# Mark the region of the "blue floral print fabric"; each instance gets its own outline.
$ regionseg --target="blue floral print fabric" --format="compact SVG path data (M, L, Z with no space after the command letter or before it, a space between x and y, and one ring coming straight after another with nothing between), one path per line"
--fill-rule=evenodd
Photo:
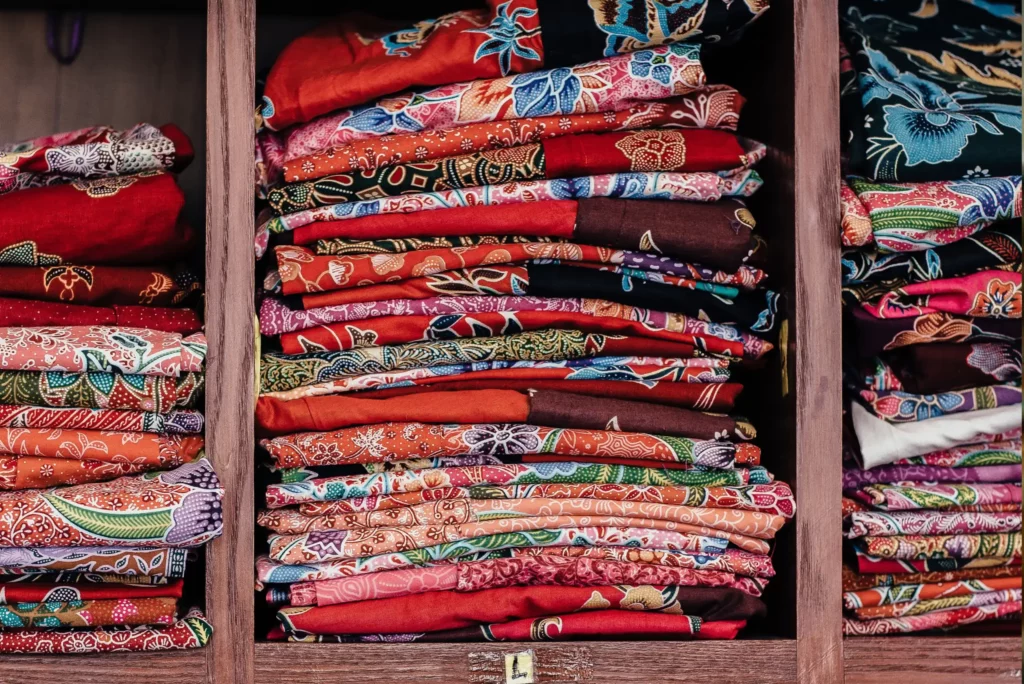
M992 4L959 0L933 0L923 12L921 0L846 0L841 6L841 32L855 71L855 81L843 84L844 123L847 127L851 171L875 180L910 182L1003 176L1020 173L1021 125L1021 4Z

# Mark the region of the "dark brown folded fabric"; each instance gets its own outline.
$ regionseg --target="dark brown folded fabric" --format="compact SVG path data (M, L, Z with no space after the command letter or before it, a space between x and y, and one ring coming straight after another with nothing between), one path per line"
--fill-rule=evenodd
M687 259L705 266L731 271L737 269L757 245L752 232L755 225L754 217L740 201L732 200L710 203L685 203L662 201L593 198L579 200L574 240L584 244L607 245L649 253L658 253Z
M535 425L584 429L613 430L708 439L726 435L734 437L738 424L729 416L703 413L687 409L612 398L595 397L556 391L532 390L530 394L529 414L525 422Z
M883 357L902 384L905 391L915 394L932 394L1004 383L1019 379L1021 375L1021 351L1018 346L996 343L975 343L971 344L939 344L913 345L887 353Z
M971 318L943 313L936 313L904 318L876 318L859 307L848 309L850 318L847 322L854 330L858 355L862 357L873 357L883 352L914 345L945 343L963 343L981 341L1012 343L1021 339L1021 319Z

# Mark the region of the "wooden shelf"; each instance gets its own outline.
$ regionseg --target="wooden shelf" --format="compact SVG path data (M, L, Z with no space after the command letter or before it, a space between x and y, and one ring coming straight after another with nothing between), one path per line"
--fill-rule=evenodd
M790 335L781 366L767 371L768 381L747 391L767 407L763 426L766 463L797 492L797 518L781 534L774 561L779 575L769 590L770 620L759 632L786 638L747 638L729 642L623 642L432 644L291 644L257 642L254 593L254 321L252 240L254 232L252 129L256 69L286 44L289 33L315 23L316 7L294 13L290 4L252 0L210 0L206 5L205 105L199 76L185 76L202 56L202 0L158 5L183 14L165 20L183 36L164 44L153 15L127 14L111 29L111 15L87 24L85 44L103 48L82 56L80 65L96 81L65 77L55 92L32 87L34 80L54 78L58 69L30 23L7 24L0 63L0 84L14 96L0 103L0 140L6 129L42 124L57 131L78 104L35 116L56 98L95 108L94 116L110 116L130 98L148 103L143 118L198 120L197 160L186 179L200 197L205 184L208 366L207 448L225 488L225 535L207 547L206 610L215 630L211 644L203 651L58 657L0 656L0 683L162 684L183 682L287 684L403 682L502 683L504 655L532 650L538 682L659 684L665 682L853 684L928 684L1020 681L1020 638L901 637L841 639L840 562L841 393L839 272L838 0L778 0L737 48L735 64L725 64L729 51L708 59L709 80L734 84L747 99L742 132L768 144L764 188L750 203L773 250L772 284L786 293L783 313ZM122 42L149 56L139 68L166 65L139 96L120 90L131 67L112 52ZM435 2L400 1L395 6L429 14ZM257 9L267 30L257 44ZM783 373L789 390L780 401ZM459 0L434 0L450 7Z
M796 681L796 640L740 640L729 642L628 642L412 644L256 644L256 684L307 684L314 682L433 684L468 682L479 684L505 684L504 655L531 651L537 684L572 682L591 684L620 684L624 682L644 682L652 684L714 682L718 684L782 684Z
M124 653L47 656L32 655L0 656L0 682L24 684L55 684L61 682L80 684L179 684L207 681L207 653L202 650L147 653ZM215 680L229 682L233 680Z
M996 684L1021 680L1022 655L1022 641L1020 637L966 637L944 636L929 637L898 636L894 637L858 637L844 640L845 684L962 684Z

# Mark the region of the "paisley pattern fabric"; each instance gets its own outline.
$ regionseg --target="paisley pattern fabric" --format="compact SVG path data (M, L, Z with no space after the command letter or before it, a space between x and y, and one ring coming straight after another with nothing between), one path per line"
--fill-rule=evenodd
M379 168L434 160L468 153L494 150L540 142L564 136L652 128L684 128L736 130L744 100L736 90L726 85L711 85L692 92L660 101L644 102L619 111L524 117L507 120L464 125L448 130L388 135L306 152L297 147L286 154L279 141L268 136L261 139L257 151L258 173L272 173L272 177L263 176L264 185L277 184L280 174L287 183L312 180L333 174L372 171Z
M317 352L291 356L275 353L264 354L260 366L261 388L263 392L282 392L300 387L373 373L385 373L422 368L494 361L563 361L604 356L629 356L636 352L664 352L666 357L693 356L694 346L667 342L659 349L659 342L654 340L554 329L496 337L430 341L334 352ZM737 349L731 356L742 356L742 349ZM0 373L0 391L3 378Z
M213 628L200 611L193 609L183 618L165 626L149 627L106 627L84 630L22 629L0 632L0 652L14 654L95 653L159 651L201 648L207 644L212 636Z
M678 486L696 487L741 486L749 484L767 484L772 480L765 470L745 469L717 471L666 469L579 463L542 463L538 464L506 464L499 466L479 466L407 471L391 471L372 474L343 476L267 486L267 504L273 508L296 504L389 495L422 490L455 487L567 484ZM484 488L480 496L485 496L488 490Z
M414 552L433 560L455 557L470 552L529 547L574 545L585 546L626 545L694 552L702 554L714 555L723 551L728 544L727 540L675 532L627 527L587 527L578 525L563 529L541 529L491 534L454 540L439 544L436 539L427 546L414 545ZM292 564L298 564L345 558L357 558L400 551L396 548L376 547L371 544L346 544L347 532L320 532L304 535L270 536L270 555L272 559Z
M849 610L931 600L943 598L967 596L1021 588L1022 579L1018 576L986 579L967 579L956 581L927 584L910 584L844 593L844 606Z
M957 468L994 465L1020 464L1022 447L1018 427L1016 439L1011 435L1004 441L989 441L983 438L976 443L929 453L924 455L895 461L894 465L924 465Z
M279 469L307 465L338 465L401 460L411 458L489 454L494 455L549 454L570 458L610 456L632 459L676 462L708 468L727 469L737 464L758 465L761 451L756 445L623 432L543 427L521 424L434 425L418 423L383 423L342 429L337 431L302 433L260 441Z
M1021 486L1017 484L949 484L933 485L922 483L905 483L896 485L881 484L869 485L856 492L856 497L880 510L891 511L927 509L932 510L954 509L964 506L972 506L988 504L1018 504L1021 499Z
M300 514L311 517L326 516L342 517L349 525L371 527L384 520L404 520L409 514L404 509L417 506L432 506L447 510L441 503L460 500L543 499L587 499L628 502L645 502L676 506L743 511L756 511L788 518L793 516L795 506L791 489L782 481L766 484L739 486L688 486L619 484L583 484L575 483L492 486L448 487L416 490L388 495L377 495L333 501L304 503L299 506ZM281 502L276 499L268 503L272 508L281 506Z
M855 300L861 302L873 300L883 292L910 284L955 277L989 269L1011 269L1019 272L1022 254L1020 233L1013 222L998 224L952 243L931 249L906 253L883 253L876 249L847 250L841 259L844 301Z
M850 538L913 535L944 535L980 533L1002 533L1020 531L1021 514L1017 512L949 512L927 511L902 511L887 513L876 511L857 511L848 515L846 536Z
M989 558L1002 557L1020 559L1021 555L1020 532L1010 533L947 535L924 536L920 535L902 535L882 537L865 537L857 542L857 547L875 558L913 560L943 558Z
M31 371L0 371L0 400L3 404L45 407L119 409L167 414L179 409L195 407L203 393L204 377L201 373L185 373L178 377L134 375L126 375L104 372L69 373L54 371L37 372Z
M722 171L748 167L763 158L766 152L764 145L747 141L722 131L696 129L687 131L648 129L632 132L577 135L502 149L470 153L427 162L418 160L410 164L383 167L359 173L334 174L311 181L290 184L271 190L267 198L271 209L280 215L346 202L354 202L401 195L567 177L593 176L628 172L685 171Z
M898 618L894 617L867 621L844 619L843 626L843 634L849 636L874 636L915 632L942 628L944 629L973 624L989 620L1008 618L1021 615L1022 602L1018 600L988 606L956 608L945 610L941 610L918 616Z
M926 10L915 0L887 4L884 8L868 0L845 0L841 12L841 30L857 73L857 89L849 89L844 106L848 111L851 167L876 181L925 181L1005 175L1019 171L1021 136L1021 77L1016 63L1021 57L1020 23L1005 15L998 16L971 2L938 3Z
M208 460L201 459L177 469L149 476L126 477L104 485L88 484L73 487L0 493L0 547L93 547L97 546L174 547L198 546L220 535L222 528L221 499L224 493Z
M1022 212L1021 175L1014 176L938 181L908 184L890 183L877 183L851 176L843 186L841 195L842 225L842 244L848 247L862 247L874 243L880 252L908 252L935 249L958 241L976 233L999 221L1020 218Z
M185 338L176 334L144 329L91 326L71 326L50 328L0 327L0 369L20 371L24 370L81 372L105 372L176 377L186 372L201 372L207 351L206 339L201 332Z

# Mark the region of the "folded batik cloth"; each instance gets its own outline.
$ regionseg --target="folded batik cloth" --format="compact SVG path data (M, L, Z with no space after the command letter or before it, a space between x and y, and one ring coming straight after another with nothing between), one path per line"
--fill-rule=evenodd
M147 375L127 375L103 372L69 373L54 371L0 371L0 402L9 405L23 405L43 407L121 409L167 414L179 409L194 408L202 396L205 375L198 373L185 373L178 377Z
M60 133L15 143L0 145L0 194L27 188L71 182L75 179L134 175L139 173L160 170L179 172L186 168L193 158L193 147L183 130L172 124L157 127L143 123L121 132L108 127L95 127Z
M998 512L944 512L928 510L924 511L899 511L891 512L869 511L853 511L845 520L847 538L916 535L945 535L979 533L996 534L1020 531L1021 513L1012 511ZM1018 467L1016 477L1020 478L1020 471Z
M1021 484L1017 483L932 484L926 483L905 482L894 484L875 484L867 485L855 492L856 498L878 510L887 511L956 509L962 507L997 504L1018 504L1021 500Z
M914 344L889 352L867 364L863 377L863 386L874 391L898 390L919 394L933 394L982 386L1019 381L1021 377L1021 351L1018 345L979 342L971 344Z
M172 411L165 414L137 411L110 409L35 407L29 406L0 404L0 427L94 430L131 433L135 432L150 433L193 434L202 433L204 425L204 416L201 411L191 410Z
M860 104L858 116L849 115L850 136L848 149L852 169L879 181L924 181L1015 173L1020 171L1021 121L1021 77L1012 60L1021 54L1020 13L1010 5L998 8L982 3L953 3L925 12L917 0L903 0L880 7L869 0L843 0L840 27L857 75L857 89L849 91L845 105L851 113Z
M954 581L930 583L908 584L855 591L844 592L844 607L851 610L958 597L965 597L994 592L1021 589L1022 580L1019 575L1015 577L998 577L986 579L966 579Z
M737 590L724 587L694 587L635 585L624 584L619 586L593 587L506 587L467 593L442 591L379 599L372 611L362 602L320 607L287 607L278 612L278 619L290 630L312 633L329 633L424 632L467 627L482 622L502 622L513 619L592 610L648 611L673 615L704 615L712 617L748 617L765 612L762 602Z
M137 175L74 181L65 185L36 188L0 196L0 213L4 218L0 231L0 264L19 266L50 266L64 263L125 264L165 263L189 254L195 246L197 235L191 228L179 222L184 196L173 175L161 172L149 172Z
M341 310L354 316L358 311L393 312L393 301L432 300L416 306L430 306L436 299L449 296L470 297L484 296L537 297L548 299L592 299L595 293L584 289L578 282L586 278L588 286L599 287L605 299L629 299L635 286L649 288L653 295L632 295L633 299L647 304L663 306L686 295L676 290L702 290L729 298L752 290L767 277L763 270L744 265L734 272L715 271L701 266L647 255L609 250L602 258L615 258L620 254L631 261L643 262L638 266L593 262L532 259L521 265L492 265L447 271L388 283L370 284L301 295L301 306L307 310L358 304L365 305ZM265 290L277 294L281 292L280 274L273 270L264 281ZM544 251L570 250L571 246L561 243L545 245ZM487 308L487 303L477 303L474 308ZM346 279L345 273L337 273L339 279ZM566 305L549 304L560 308Z
M995 557L954 558L945 557L913 560L901 559L877 558L866 554L860 549L854 547L857 563L858 571L862 573L915 573L980 568L1005 567L1014 567L1020 573L1021 561L1020 556L1012 557L999 556Z
M923 615L865 620L843 618L843 634L849 636L873 636L914 632L938 629L946 630L989 620L997 620L1020 615L1023 602L1016 600L993 605L972 607L961 607L934 611Z
M958 582L959 581L1000 578L1016 578L1021 576L1020 567L1002 567L972 568L920 573L876 574L858 574L849 564L844 564L842 570L843 592L862 592L866 594L868 590L891 588L896 592L900 591L899 586Z
M343 517L353 525L374 526L381 520L419 520L430 507L437 511L460 510L481 500L516 500L529 498L595 500L689 506L705 509L733 509L739 511L754 511L791 518L795 507L791 489L783 482L772 483L741 486L656 486L644 484L536 484L501 486L449 486L337 500L302 503L297 509L302 515L311 517L328 516ZM272 507L284 505L276 493L267 502ZM415 512L405 510L418 506Z
M150 578L184 578L187 563L192 559L190 550L183 548L133 548L129 545L120 547L0 547L0 575L5 579L37 576L54 582L59 573L97 573L125 579Z
M209 460L203 458L173 470L146 477L126 477L106 483L50 489L0 493L0 547L90 547L94 546L175 547L198 546L220 535L222 528L221 500L223 493ZM20 523L26 517L34 521L31 526Z
M766 9L767 5L730 4L721 0L702 0L682 6L672 2L629 2L605 9L582 2L565 3L548 0L490 0L486 9L460 11L405 26L385 23L363 16L339 19L293 41L278 58L267 79L262 111L265 125L277 131L339 108L355 106L388 94L419 87L491 78L534 71L543 67L568 67L590 60L678 42L716 42L746 25ZM356 78L371 72L373 78Z
M260 305L260 330L265 335L291 335L290 339L297 338L295 334L314 329L341 329L340 324L372 324L374 319L392 319L427 317L438 321L446 317L456 321L468 315L523 312L576 314L594 317L607 317L642 322L651 328L680 329L682 325L670 325L670 321L684 322L684 316L657 311L653 311L593 298L481 295L465 295L452 297L434 297L423 299L391 300L323 307L307 310L290 308L286 298L266 297ZM726 331L699 321L692 321L689 326L695 331L703 327L721 336ZM573 286L567 278L550 286L563 285L567 288ZM728 288L716 288L719 295L725 297ZM588 279L589 284L596 279Z
M620 397L712 411L724 411L732 407L743 385L728 381L731 371L726 367L699 365L695 362L709 359L642 357L597 357L590 359L555 361L480 362L417 368L408 371L374 373L314 383L283 391L263 392L264 396L286 401L307 397L333 395L373 389L373 398L407 395L431 388L438 390L485 389L552 389L590 396Z
M476 152L429 161L422 161L359 172L328 175L314 180L292 183L270 191L267 198L270 208L279 216L341 203L356 202L401 195L426 193L510 183L640 172L714 172L748 168L762 159L767 151L764 145L724 131L706 130L646 129L635 131L573 135L504 149Z
M16 489L39 488L110 480L122 475L176 467L192 461L199 456L203 447L203 437L86 430L0 428L0 489Z
M411 535L415 532L413 528L434 525L461 525L484 524L504 518L514 518L518 521L551 516L568 517L592 516L596 519L618 516L624 518L647 518L652 521L676 522L685 525L702 526L764 539L772 538L785 522L784 516L761 512L726 509L711 509L640 502L586 499L529 497L520 499L503 499L491 502L479 500L447 500L416 505L371 516L306 515L295 509L278 509L261 511L257 518L258 524L279 534L300 534L317 531L340 530L363 530L385 528L406 527Z
M872 357L882 352L912 345L943 343L967 343L987 341L1020 345L1021 327L1019 318L988 318L959 316L942 312L932 313L896 318L877 318L860 307L848 309L849 317L848 322L855 337L856 351L863 357Z
M481 390L477 391L427 392L415 395L385 399L335 396L313 397L284 402L270 397L258 398L256 410L257 429L265 436L280 436L300 432L323 431L396 421L448 424L455 423L524 423L554 427L654 433L680 437L750 439L753 435L753 426L725 415L702 413L686 409L611 398L598 398L564 392L541 390L522 393L510 390Z
M333 174L375 170L381 167L420 162L541 142L563 136L645 129L678 128L736 130L744 100L736 90L726 85L710 85L690 92L658 101L645 101L617 111L568 113L560 115L540 115L463 125L451 129L386 135L318 149L321 139L305 140L298 136L288 140L288 150L279 136L261 136L257 148L257 172L263 186L276 184L280 180L289 183L312 180Z
M296 229L289 234L295 244L311 244L333 239L335 251L388 253L422 249L419 245L464 246L475 241L534 237L605 246L695 261L710 267L735 271L758 246L752 231L756 225L753 215L739 200L728 199L712 203L684 203L654 200L631 200L612 198L590 198L577 200L556 200L518 205L494 205L450 208L440 215L424 212L402 215L387 214L357 218L344 222L319 222ZM447 237L437 238L442 229ZM438 244L437 240L446 240L450 244Z
M23 581L33 576L22 576L21 580L7 580L0 582L0 604L6 604L85 601L154 598L182 598L183 580L172 580L162 584L139 584L106 581L94 582L89 581L90 575L83 574L78 576L78 581Z
M864 537L854 541L855 548L877 559L922 560L949 558L959 559L983 558L1008 558L1021 559L1021 541L1019 532L1003 533L946 535L902 535L879 537Z
M308 465L334 465L397 461L409 458L486 454L499 455L547 454L569 457L609 456L684 463L711 468L732 468L735 464L758 465L761 450L753 444L711 440L703 441L684 438L638 433L568 428L552 428L521 424L456 424L436 425L408 422L397 422L346 428L331 432L300 433L261 441L261 446L269 452L277 467L284 468Z
M202 323L194 309L128 305L96 306L59 302L9 298L0 297L0 327L81 326L105 326L129 328L140 328L183 335L191 335L202 330Z
M343 559L298 565L287 565L263 556L257 559L258 585L269 584L290 585L271 589L267 596L268 604L282 605L290 602L290 588L301 582L318 583L324 581L350 578L365 579L367 587L383 587L390 573L397 570L434 569L506 559L520 560L540 557L545 560L531 567L551 568L555 564L583 562L582 572L593 577L621 578L662 577L686 586L718 586L735 588L751 596L760 596L774 573L771 557L730 548L718 555L707 555L678 551L641 549L633 547L614 547L555 546L515 548L487 551L470 551L450 558L431 560L415 550L358 559ZM563 578L568 583L574 571L567 566ZM468 586L475 580L465 580L461 585ZM663 575L662 570L672 571L672 575ZM600 584L612 584L610 580L606 582L594 581ZM488 576L476 574L477 579ZM626 570L616 569L624 565Z
M542 555L522 556L462 562L364 574L350 577L292 584L287 589L288 603L293 606L325 606L440 591L473 592L515 586L542 586L585 587L644 584L668 584L676 586L730 586L727 573L667 567L650 564Z
M117 626L169 625L175 621L177 614L177 598L118 598L108 600L54 599L43 602L23 602L0 604L0 633L7 630L73 628Z
M714 337L701 338L690 343L582 332L574 330L551 329L492 337L415 342L399 345L293 355L270 353L263 355L260 366L261 392L276 392L374 373L387 373L406 370L492 361L561 361L613 356L631 356L648 353L667 359L695 356L698 349L703 353L733 358L758 358L772 347L766 342L757 354L747 352L739 342L732 342Z
M115 373L177 377L183 373L202 371L207 351L206 337L200 332L184 338L180 335L142 328L95 326L65 326L61 327L0 327L0 369L18 371L110 372Z
M676 264L653 257L599 247L566 243L522 243L496 246L489 245L421 250L390 255L319 255L304 247L282 246L275 249L284 295L303 294L357 288L420 277L426 273L493 264L510 264L542 259L571 265L576 262L622 264L638 269L658 270L654 280L587 268L560 267L540 269L541 277L532 277L525 291L534 296L576 299L588 296L659 312L679 313L724 325L733 325L758 332L767 332L773 327L779 296L770 290L746 291L736 287L695 281L659 282L660 272L685 273L685 264ZM563 315L572 318L572 313L529 311L520 315L527 317ZM615 307L606 307L605 312L615 313ZM369 321L364 325L375 325L381 321Z
M1021 175L991 178L983 177L910 184L876 183L857 177L848 177L841 190L842 244L848 247L861 247L874 243L881 252L907 252L927 250L954 243L980 231L997 222L1021 217L1022 212Z
M540 463L536 464L514 464L399 471L332 477L268 485L266 495L267 504L272 508L305 503L326 502L403 494L426 498L465 497L464 488L475 498L483 496L492 486L517 488L502 491L504 496L553 496L556 491L562 496L624 500L627 495L636 497L664 495L669 502L687 504L689 499L679 499L680 495L694 496L691 492L702 492L705 488L734 487L752 484L769 486L772 478L767 472L756 468L714 471L671 469L585 463ZM566 485L603 485L598 487L573 487L566 489ZM412 494L423 490L437 490L422 495ZM522 485L545 485L540 490Z
M859 390L858 395L860 400L873 415L891 423L903 423L927 420L953 414L963 414L1009 406L1019 405L1021 401L1021 388L1019 383L996 385L924 395L892 390L879 391L869 390Z
M470 314L423 315L408 314L376 317L357 321L324 325L280 335L281 351L289 355L395 345L436 340L484 338L547 329L569 329L579 332L643 337L698 347L712 354L728 356L737 353L734 344L743 345L737 355L758 358L769 343L737 329L727 318L741 319L743 326L765 334L773 328L778 305L778 295L770 290L750 294L733 291L734 296L661 288L641 282L633 293L624 290L622 298L647 302L661 295L669 295L662 309L652 310L600 300L585 302L586 308L569 305L569 310L501 310ZM604 284L622 286L622 279L611 276ZM581 289L598 278L586 278L577 286ZM664 308L687 309L686 313L666 312ZM722 322L707 323L708 317Z
M89 630L22 629L9 631L0 631L0 653L37 653L50 655L56 653L103 653L125 651L157 651L201 648L206 645L212 636L212 627L199 610L193 609L183 618L165 626L149 627L101 627Z
M289 129L278 143L283 149L285 158L290 159L335 146L391 134L450 129L469 124L542 116L621 111L644 102L682 95L706 87L706 76L700 62L700 45L675 44L528 74L467 81L393 95L352 108L320 111L316 119ZM274 104L265 104L261 113L263 121L273 121ZM261 136L273 138L274 134L264 131Z
M185 267L156 267L75 265L27 267L5 266L0 284L0 297L107 306L111 305L176 306L187 303L202 291L202 282Z
M851 304L875 300L887 291L911 284L950 278L992 269L1020 271L1022 254L1020 232L1016 223L1004 222L953 243L931 249L906 253L883 253L875 249L852 249L845 251L841 260L844 303Z
M1019 319L1021 315L1021 273L998 270L987 270L950 279L935 280L903 286L884 293L875 299L861 303L861 307L871 315L881 318L900 318L913 317L939 312L983 318L1004 318Z
M969 607L989 606L1015 601L1019 602L1021 598L1021 588L1014 588L956 596L948 596L931 599L912 600L880 606L857 608L850 612L859 620L867 620L910 617L924 615L938 611Z
M850 405L850 414L858 445L860 464L867 469L960 446L989 441L988 436L1020 427L1020 408L1017 404L962 413L947 414L924 421L892 423L874 415L857 402Z
M866 470L843 469L843 491L850 491L869 484L891 484L903 482L954 483L986 483L1017 482L1021 480L1020 455L1019 449L1016 453L1007 452L1007 460L1013 460L1017 462L1004 465L992 465L956 467L917 465L886 465Z
M892 463L897 467L906 465L957 468L984 466L1017 465L1021 463L1021 446L1020 434L1021 430L1018 425L1016 428L1003 433L976 436L972 443L932 452L919 456L900 459Z
M731 197L749 197L759 189L763 182L757 172L745 167L729 171L711 172L649 172L641 171L548 180L539 180L427 192L336 204L301 211L269 219L258 227L255 241L256 255L264 253L271 234L284 233L319 222L346 221L365 216L384 214L407 214L472 206L516 205L549 200L567 200L587 198L609 198L712 202ZM444 216L440 215L435 219L443 224Z

